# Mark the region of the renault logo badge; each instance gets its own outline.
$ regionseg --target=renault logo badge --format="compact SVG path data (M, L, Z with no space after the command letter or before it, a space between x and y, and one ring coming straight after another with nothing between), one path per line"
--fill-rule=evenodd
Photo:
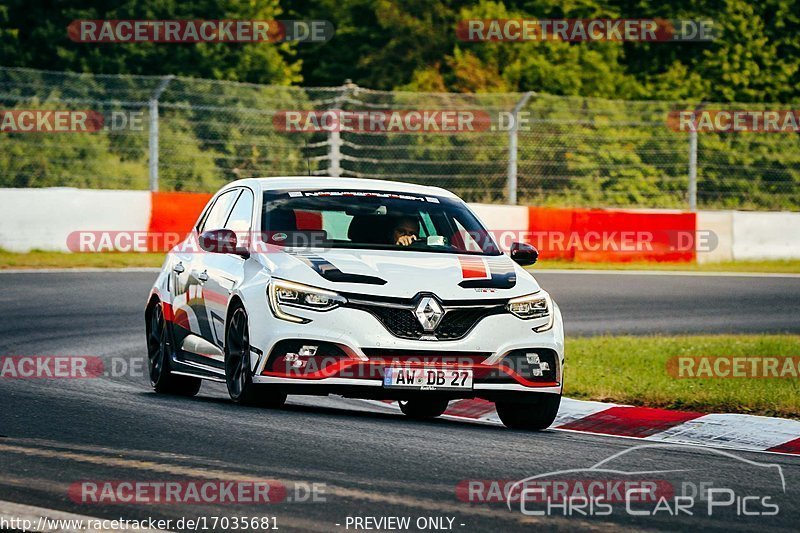
M441 306L435 298L431 296L424 296L419 302L415 310L415 314L425 332L433 332L437 327L441 321L444 315L444 311Z

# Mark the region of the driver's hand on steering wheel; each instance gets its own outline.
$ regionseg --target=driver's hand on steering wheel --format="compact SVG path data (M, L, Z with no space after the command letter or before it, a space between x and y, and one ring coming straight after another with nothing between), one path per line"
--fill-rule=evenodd
M402 235L396 240L396 245L404 246L408 246L419 239L416 235L415 235Z

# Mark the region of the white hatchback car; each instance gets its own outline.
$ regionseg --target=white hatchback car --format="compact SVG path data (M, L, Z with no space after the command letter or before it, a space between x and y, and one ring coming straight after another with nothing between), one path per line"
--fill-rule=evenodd
M564 332L559 307L521 265L535 263L538 253L532 246L515 243L507 256L463 200L443 189L389 181L309 177L242 179L225 186L208 202L191 235L169 253L147 303L146 318L150 379L156 392L196 395L203 379L226 383L231 398L238 403L280 407L288 394L328 395L398 401L405 414L418 419L442 415L451 399L480 398L495 402L499 417L509 428L544 429L554 421L560 403L564 363Z

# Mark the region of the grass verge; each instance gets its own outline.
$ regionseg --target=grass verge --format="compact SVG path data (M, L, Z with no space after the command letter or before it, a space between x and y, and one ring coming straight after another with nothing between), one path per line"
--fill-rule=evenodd
M70 253L39 251L34 251L26 253L16 253L0 250L0 269L32 269L55 268L115 268L138 267L160 267L164 260L164 253L120 253L116 252L96 253Z
M572 398L622 403L633 405L705 412L719 412L752 414L800 419L800 378L708 378L676 379L667 370L667 361L676 356L800 356L800 335L717 335L711 336L659 336L645 337L611 336L567 339L565 395Z

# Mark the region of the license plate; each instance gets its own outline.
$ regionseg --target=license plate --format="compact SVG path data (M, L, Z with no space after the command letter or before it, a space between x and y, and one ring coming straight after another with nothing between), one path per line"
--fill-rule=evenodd
M387 388L402 388L426 390L473 389L473 370L455 369L417 368L391 367L385 369L383 385Z

